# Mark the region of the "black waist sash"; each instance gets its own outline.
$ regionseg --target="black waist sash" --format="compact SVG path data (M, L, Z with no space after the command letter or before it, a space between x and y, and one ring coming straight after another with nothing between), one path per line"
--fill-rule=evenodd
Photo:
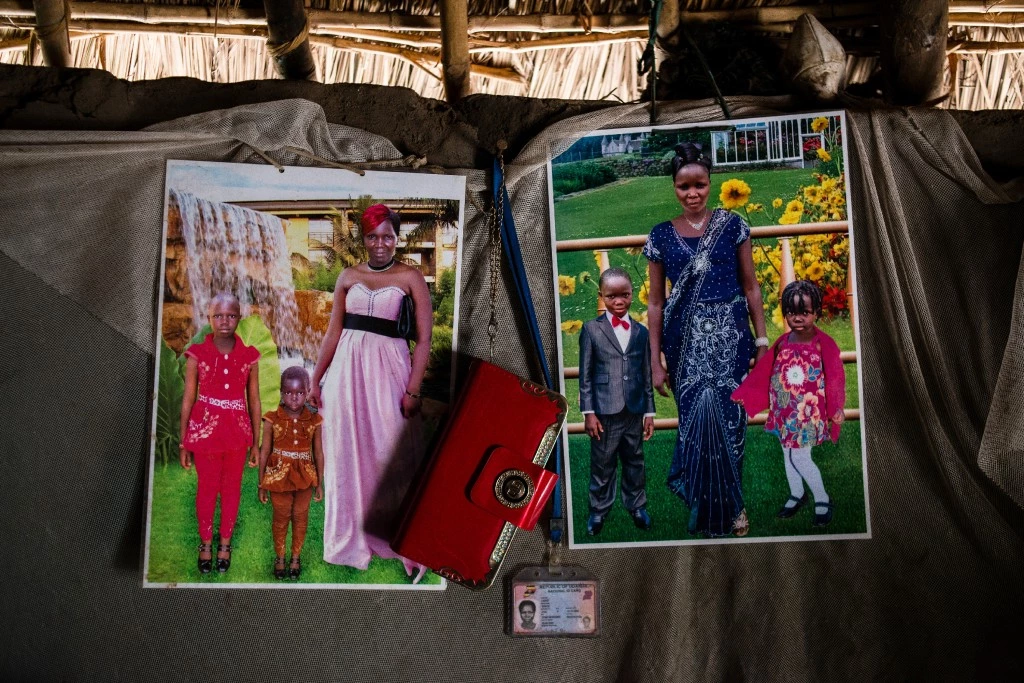
M372 333L394 338L400 338L404 335L399 334L396 321L384 318L346 312L343 321L343 328L348 329L367 331Z

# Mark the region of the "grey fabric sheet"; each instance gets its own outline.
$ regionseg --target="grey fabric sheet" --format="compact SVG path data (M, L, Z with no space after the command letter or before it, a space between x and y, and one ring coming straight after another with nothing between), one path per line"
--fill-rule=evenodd
M511 639L503 634L503 594L499 587L477 594L452 585L445 592L141 590L141 560L165 159L171 158L263 162L254 149L282 163L309 164L294 148L338 161L402 162L396 148L377 136L327 124L317 106L296 99L207 114L136 133L0 133L0 384L0 454L7 476L3 522L5 586L0 593L0 678L7 680L264 680L597 681L1020 678L1024 663L1019 647L1024 599L1024 286L1021 187L988 180L953 120L941 111L852 113L850 166L859 285L872 540L566 552L563 559L590 567L604 583L603 634L599 639ZM508 164L510 191L551 363L555 362L546 187L541 165L551 140L600 128L646 123L646 109L626 105L559 122ZM460 345L469 355L486 356L487 269L483 215L487 177L481 170L455 169L469 180ZM513 370L536 377L503 292L500 361ZM544 540L539 531L519 535L505 567L541 561ZM664 106L661 123L713 119L718 109L706 102ZM757 99L736 99L736 116L765 112Z

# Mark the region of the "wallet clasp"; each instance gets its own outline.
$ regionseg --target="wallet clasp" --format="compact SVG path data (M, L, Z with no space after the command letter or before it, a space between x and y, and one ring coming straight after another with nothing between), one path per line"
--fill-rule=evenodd
M496 446L488 456L469 492L470 500L479 507L493 515L524 530L533 529L547 501L554 489L558 476L508 448L503 446Z

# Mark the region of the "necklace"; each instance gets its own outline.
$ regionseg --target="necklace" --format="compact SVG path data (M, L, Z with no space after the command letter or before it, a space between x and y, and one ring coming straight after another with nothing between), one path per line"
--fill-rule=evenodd
M370 270L376 272L382 272L387 270L391 268L396 262L393 256L387 263L381 266L376 266L372 265L368 260L367 265Z
M704 222L707 217L707 210L705 207L704 213L701 219L695 223L691 221L683 214L683 218L691 227L695 231L701 231L703 227Z

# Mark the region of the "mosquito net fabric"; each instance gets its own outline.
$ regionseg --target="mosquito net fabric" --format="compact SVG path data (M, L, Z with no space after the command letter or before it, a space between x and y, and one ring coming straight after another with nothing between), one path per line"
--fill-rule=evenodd
M604 586L602 633L597 639L511 639L502 632L504 601L501 584L478 594L453 585L443 592L303 590L161 590L141 589L165 161L179 159L313 165L316 159L405 169L400 151L378 135L328 124L317 105L293 99L203 114L136 132L0 132L0 292L4 332L0 341L0 451L11 478L6 490L7 586L0 594L3 679L261 679L607 681L975 678L1019 674L1020 614L1024 605L1024 291L1021 186L993 183L950 116L934 110L850 113L849 167L857 266L871 540L566 551L563 560L591 568ZM506 163L508 186L549 364L557 367L546 159L589 131L648 124L645 107L624 105L560 121ZM487 246L488 174L480 169L447 169L468 177L459 345L469 355L487 357L490 303ZM507 269L498 292L499 364L538 379L520 312L509 305ZM719 119L722 112L711 102L662 105L658 124ZM505 567L542 560L543 535L519 534ZM734 117L773 113L769 99L730 99Z

